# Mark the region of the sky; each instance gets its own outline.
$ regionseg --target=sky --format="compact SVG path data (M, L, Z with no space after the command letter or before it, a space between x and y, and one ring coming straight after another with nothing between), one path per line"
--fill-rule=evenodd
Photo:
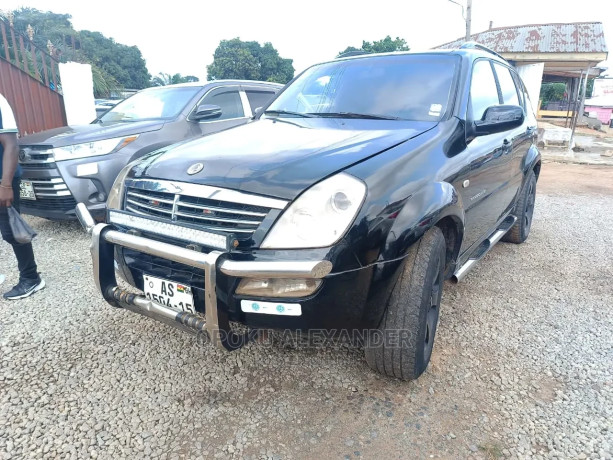
M221 39L236 38L272 43L282 57L293 59L296 73L317 62L331 59L348 46L360 47L363 40L371 41L382 39L387 35L404 38L413 51L424 50L464 36L465 26L461 7L447 0L369 0L288 0L281 2L234 0L230 2L175 0L168 2L153 2L106 0L102 3L80 0L2 0L1 9L5 11L23 6L72 15L73 26L78 30L86 29L100 32L123 44L139 46L151 75L161 72L198 76L201 80L206 78L206 65L212 62L213 54ZM592 0L588 2L565 0L473 0L472 33L486 30L492 20L494 27L541 23L603 21L609 50L613 50L613 0ZM610 53L609 65L613 70L613 53Z

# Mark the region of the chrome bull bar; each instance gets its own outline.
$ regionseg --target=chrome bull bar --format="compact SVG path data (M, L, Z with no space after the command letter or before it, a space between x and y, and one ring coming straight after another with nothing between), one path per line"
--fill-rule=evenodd
M235 277L290 278L296 277L309 278L322 278L329 274L332 268L331 261L247 261L219 260L226 252L216 251L204 253L178 246L115 230L111 224L96 224L83 202L76 206L76 214L84 229L92 236L91 248L95 284L107 302L114 306L124 308L155 319L195 334L207 334L209 339L216 347L228 350L233 350L241 347L254 337L254 332L241 335L232 332L226 314L219 315L216 278L218 269L226 275ZM205 311L204 322L201 316L175 310L151 301L144 296L131 293L122 289L117 285L114 266L114 246L119 246L187 265L202 270L204 274Z

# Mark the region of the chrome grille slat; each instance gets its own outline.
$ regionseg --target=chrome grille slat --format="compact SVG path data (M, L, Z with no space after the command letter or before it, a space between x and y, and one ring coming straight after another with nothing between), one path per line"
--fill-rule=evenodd
M135 180L126 182L125 203L124 210L136 214L194 226L207 230L229 234L235 234L239 240L245 240L255 232L272 209L282 209L286 203L280 200L252 195L237 191L191 184L159 182L151 180Z
M128 211L133 212L140 215L149 216L147 215L150 215L145 212L140 211L128 205L125 209Z
M148 201L153 200L172 205L174 201L175 200L170 200L166 199L151 197L153 196L148 196L138 193L130 191L128 191L127 195L146 200Z
M131 204L157 212L164 213L170 215L172 215L172 209L170 209L159 207L153 205L147 204L133 200L132 200L128 198L126 201Z
M54 184L50 185L36 185L36 190L46 191L61 190L68 190L68 187L64 184Z
M40 178L30 180L26 176L23 180L31 183L37 198L39 197L65 199L65 197L71 197L72 195L62 177Z
M247 221L236 219L229 219L209 217L201 216L190 213L185 213L180 211L176 211L175 215L184 217L188 217L200 220L204 220L217 222L232 223L244 225L253 225L258 226L262 221Z
M180 200L176 203L179 207L183 207L204 210L208 210L226 213L233 214L245 215L257 217L264 217L268 214L266 213L257 212L251 211L238 210L227 208L218 207L212 206L204 206L186 202Z
M71 196L71 194L69 190L61 190L63 191L58 191L51 193L47 193L35 191L35 193L37 197L41 196L48 197L60 197Z

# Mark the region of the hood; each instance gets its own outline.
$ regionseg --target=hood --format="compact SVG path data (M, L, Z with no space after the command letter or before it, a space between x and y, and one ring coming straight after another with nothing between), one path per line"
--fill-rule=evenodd
M19 140L20 145L49 145L53 147L61 147L65 146L96 141L111 138L133 135L158 130L164 125L164 121L156 120L145 120L143 121L133 122L113 123L80 125L57 128L26 136Z
M293 118L274 119L266 118L216 134L173 146L146 158L135 166L129 175L134 177L163 179L210 185L291 200L314 183L334 173L410 139L434 127L437 123L376 120L356 120L316 118L302 119ZM188 167L196 163L203 163L202 171L194 175L187 174Z

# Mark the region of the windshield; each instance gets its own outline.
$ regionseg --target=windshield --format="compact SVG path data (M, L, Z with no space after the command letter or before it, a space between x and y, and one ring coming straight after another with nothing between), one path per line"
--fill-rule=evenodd
M121 102L99 118L100 122L129 122L152 119L168 119L176 117L195 94L200 91L201 87L196 86L192 87L177 87L159 88L144 90Z
M355 59L326 63L309 68L292 83L267 109L266 113L272 116L323 116L354 117L361 114L366 118L385 118L421 121L438 121L444 115L449 103L450 94L458 60L457 56L428 54L394 55Z

